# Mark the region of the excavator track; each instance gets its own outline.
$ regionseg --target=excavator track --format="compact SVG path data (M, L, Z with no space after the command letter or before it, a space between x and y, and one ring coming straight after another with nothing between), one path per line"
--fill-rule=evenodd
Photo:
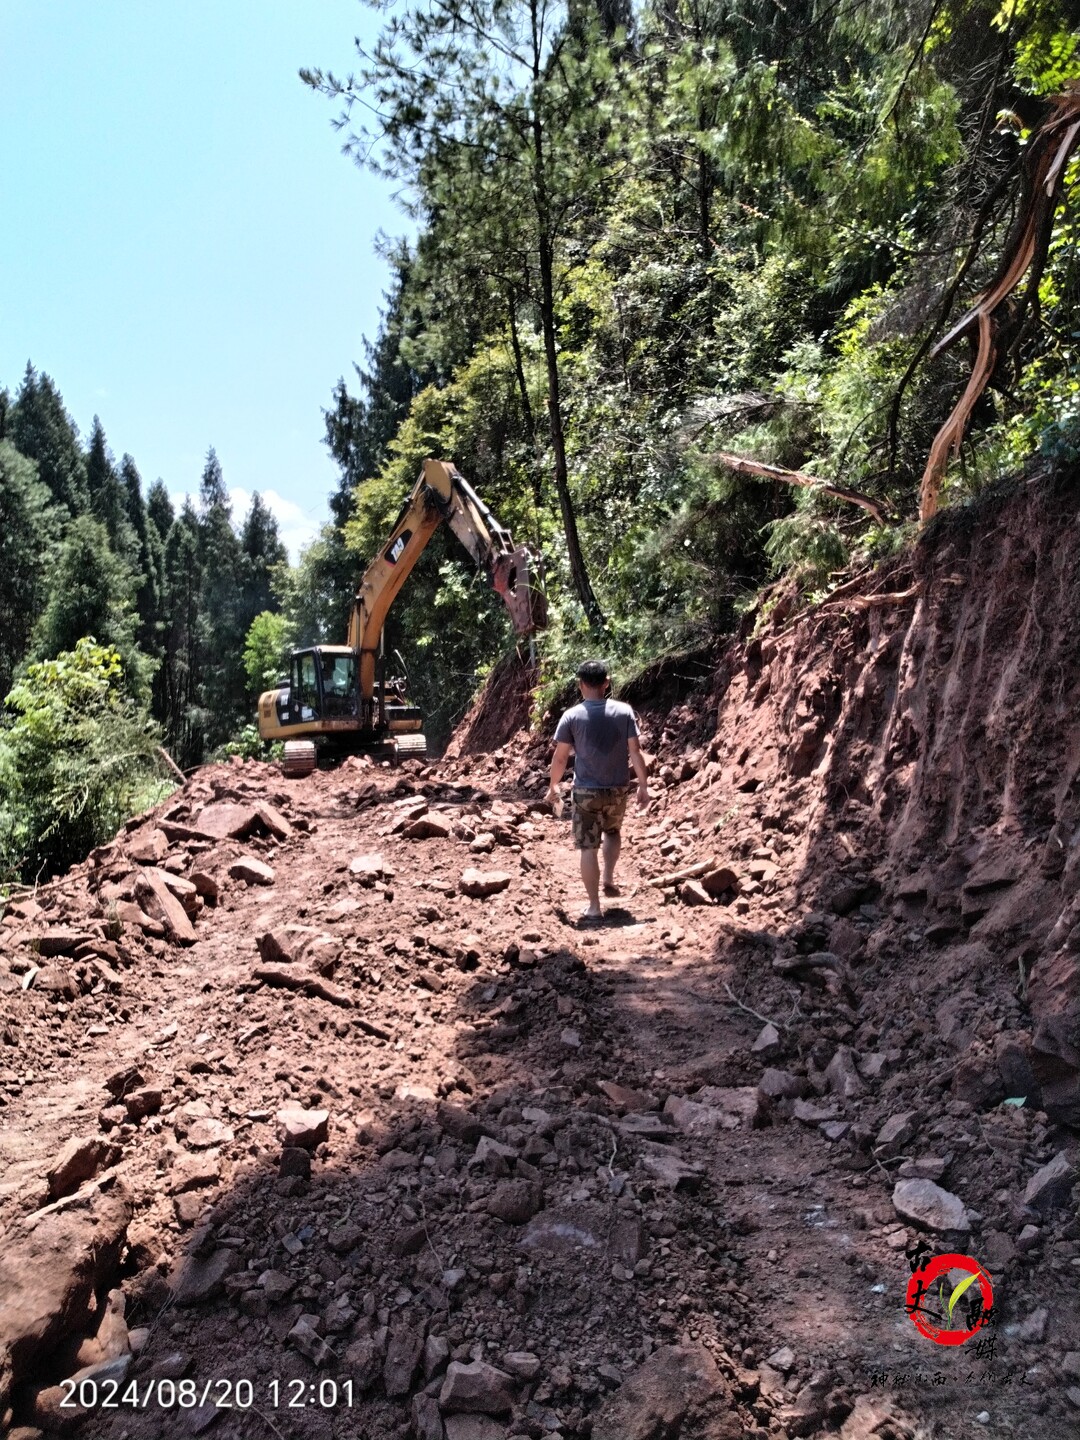
M400 735L395 738L396 758L398 762L408 759L426 759L428 754L427 737L421 733Z
M308 740L291 740L285 742L283 759L281 763L283 775L290 778L301 778L310 774L315 770L317 761L315 742Z

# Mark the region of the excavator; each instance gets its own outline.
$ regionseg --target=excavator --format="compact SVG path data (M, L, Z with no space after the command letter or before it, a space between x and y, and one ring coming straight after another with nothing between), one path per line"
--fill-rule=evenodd
M446 522L507 605L515 634L525 637L546 626L546 607L528 548L514 545L510 535L452 463L428 458L380 553L365 570L354 598L345 646L317 645L292 653L287 681L261 695L257 706L260 738L284 742L283 773L300 777L314 770L319 760L366 752L390 761L427 757L422 713L409 699L407 677L387 677L383 627L389 608L438 526Z

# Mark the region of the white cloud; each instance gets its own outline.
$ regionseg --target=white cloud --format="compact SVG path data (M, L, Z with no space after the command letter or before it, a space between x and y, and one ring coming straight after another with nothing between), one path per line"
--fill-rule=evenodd
M306 513L300 506L280 495L273 489L259 491L264 503L277 520L281 538L288 551L291 563L295 565L299 559L301 549L317 537L322 522ZM250 506L253 492L241 487L233 487L228 491L234 523L239 529ZM170 492L170 499L177 514L182 509L188 496L183 493ZM189 496L198 508L198 495Z

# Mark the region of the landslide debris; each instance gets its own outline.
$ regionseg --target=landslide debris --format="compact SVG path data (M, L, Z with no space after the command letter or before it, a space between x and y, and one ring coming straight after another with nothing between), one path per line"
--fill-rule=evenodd
M979 529L946 531L913 562L923 598L905 606L774 616L758 637L646 678L636 696L659 799L630 823L619 896L600 931L579 932L569 918L581 902L567 827L543 806L545 742L523 732L498 751L387 770L359 760L294 782L255 762L208 768L52 886L8 904L0 928L0 1223L4 1228L3 1424L111 1438L230 1432L497 1440L510 1436L706 1440L738 1436L971 1434L1073 1434L1080 1405L1074 1067L1069 1057L1076 778L1075 634L1043 618L1041 648L1025 615L1049 616L1046 594L1077 597L1076 518L1050 526L1031 489ZM912 1262L948 1247L977 1255L994 1279L994 1352L945 1352L918 1334L902 1309ZM140 1384L148 1404L64 1408L64 1380ZM207 1383L253 1383L248 1408L216 1408Z

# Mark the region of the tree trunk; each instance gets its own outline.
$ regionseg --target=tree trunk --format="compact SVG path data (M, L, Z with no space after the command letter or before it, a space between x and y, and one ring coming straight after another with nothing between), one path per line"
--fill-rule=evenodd
M590 582L580 544L575 514L569 488L562 414L556 336L553 272L553 248L548 197L546 191L543 123L534 97L532 124L534 203L536 212L539 271L541 284L540 308L548 385L548 410L555 479L573 584L590 626L594 631L605 628L605 620ZM539 46L533 45L537 64L534 70L534 83L539 83Z

